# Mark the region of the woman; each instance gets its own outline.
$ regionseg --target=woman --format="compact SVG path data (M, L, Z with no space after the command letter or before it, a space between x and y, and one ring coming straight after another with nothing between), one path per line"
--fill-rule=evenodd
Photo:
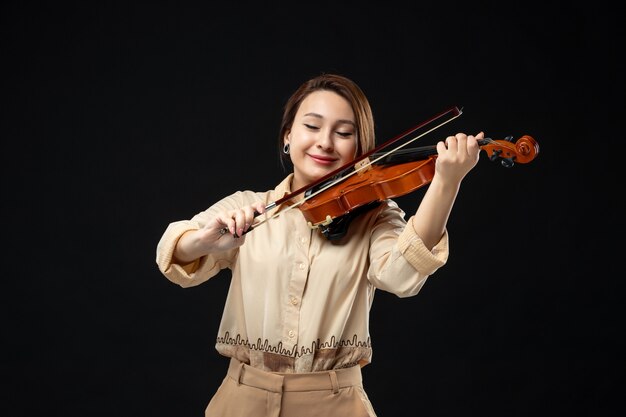
M183 287L199 285L225 268L232 269L232 278L217 338L216 351L231 359L227 375L205 411L205 416L311 416L315 415L376 416L363 387L360 368L370 362L372 353L369 331L369 314L376 288L404 297L416 295L428 277L445 264L448 257L447 221L463 178L478 162L480 148L477 142L483 135L470 136L460 133L438 143L435 173L415 214L405 220L405 214L393 200L387 200L352 219L345 235L331 240L307 224L301 210L292 208L304 195L298 195L274 208L271 204L327 175L375 147L374 120L367 98L353 81L340 75L324 74L302 83L286 103L279 136L280 153L294 168L275 189L264 192L238 191L191 218L169 224L157 246L157 263L160 270L169 280Z

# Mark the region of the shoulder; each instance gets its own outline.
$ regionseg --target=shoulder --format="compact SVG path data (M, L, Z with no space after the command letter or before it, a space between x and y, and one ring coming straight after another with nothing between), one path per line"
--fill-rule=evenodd
M405 213L394 200L390 199L386 199L381 202L378 207L374 210L376 218L384 218L388 219L393 218L405 219Z
M207 210L211 212L226 210L230 210L261 201L267 205L281 197L286 183L288 184L289 177L288 177L272 190L258 191L245 189L236 191L229 195L223 197Z
M239 190L230 195L223 198L217 203L220 207L235 208L261 201L267 202L269 198L272 191L262 191L262 192L250 190Z

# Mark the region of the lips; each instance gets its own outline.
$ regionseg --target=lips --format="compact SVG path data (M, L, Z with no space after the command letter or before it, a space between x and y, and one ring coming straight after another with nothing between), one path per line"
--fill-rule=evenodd
M317 155L309 155L309 157L315 161L317 163L324 165L329 165L335 162L338 159L332 157Z

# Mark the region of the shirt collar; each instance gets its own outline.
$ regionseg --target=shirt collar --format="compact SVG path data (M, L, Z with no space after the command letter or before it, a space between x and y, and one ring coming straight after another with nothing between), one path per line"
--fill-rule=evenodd
M275 202L283 198L287 195L291 193L291 185L293 177L293 173L290 173L279 183L271 193L271 201ZM294 201L288 200L276 208L277 212L283 211L284 209L293 204Z

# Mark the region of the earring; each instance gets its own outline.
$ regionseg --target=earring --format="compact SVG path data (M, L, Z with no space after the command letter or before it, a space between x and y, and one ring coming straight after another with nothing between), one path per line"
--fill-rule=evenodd
M286 143L283 148L283 153L285 154L289 154L290 152L290 144L288 143Z

